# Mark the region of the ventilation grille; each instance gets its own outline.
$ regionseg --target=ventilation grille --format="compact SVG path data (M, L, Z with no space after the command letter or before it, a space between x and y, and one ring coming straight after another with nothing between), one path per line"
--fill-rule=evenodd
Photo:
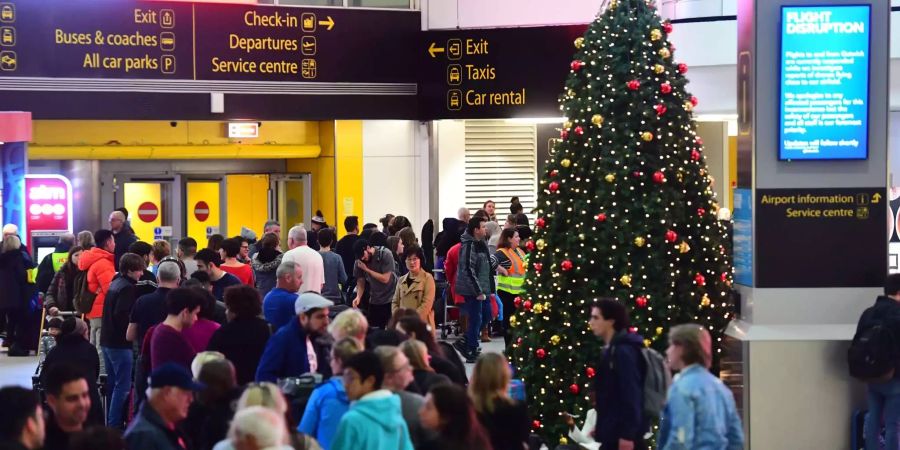
M534 124L493 121L472 120L465 123L465 173L466 205L472 213L481 208L486 200L495 201L498 220L502 224L509 213L509 201L511 197L518 196L526 212L532 220L530 212L536 207L536 128Z

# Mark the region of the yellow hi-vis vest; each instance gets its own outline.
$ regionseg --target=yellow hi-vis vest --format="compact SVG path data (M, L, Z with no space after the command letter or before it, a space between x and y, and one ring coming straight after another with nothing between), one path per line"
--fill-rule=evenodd
M508 271L508 275L498 275L498 289L513 294L519 294L524 293L525 269L524 255L521 249L515 249L501 248L500 250L511 262L511 266Z

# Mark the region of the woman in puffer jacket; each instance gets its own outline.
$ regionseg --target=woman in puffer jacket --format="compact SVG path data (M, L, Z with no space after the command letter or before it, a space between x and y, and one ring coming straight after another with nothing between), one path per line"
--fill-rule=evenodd
M61 312L71 312L75 310L73 302L75 278L78 272L78 261L84 249L79 246L74 246L69 249L67 261L54 276L46 295L44 299L44 306L50 316L54 316Z
M283 254L279 249L280 240L277 234L272 233L268 233L259 241L259 246L260 250L254 255L251 261L251 265L256 279L256 287L263 298L269 291L275 287L277 281L276 270L281 263Z

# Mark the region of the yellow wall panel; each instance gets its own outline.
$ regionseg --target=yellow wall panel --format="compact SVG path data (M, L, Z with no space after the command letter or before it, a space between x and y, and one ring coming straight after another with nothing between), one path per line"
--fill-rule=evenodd
M154 228L162 225L161 185L158 183L130 183L124 183L123 189L124 203L125 208L129 211L129 218L133 229L138 239L149 243L153 243L154 233ZM157 212L155 220L148 222L143 221L140 217L141 211L140 206L147 202L152 203L156 208Z
M226 237L239 236L242 226L252 229L257 235L257 239L262 237L262 227L268 218L268 199L269 175L228 175L226 179L227 211L227 232Z
M344 217L351 215L361 216L363 209L363 130L362 121L336 121L335 126L336 145L335 154L336 198L336 215L330 223L335 224L338 231L338 236L341 237L346 233L342 225Z
M205 248L207 240L207 236L206 231L207 227L219 227L221 222L220 207L220 183L207 181L192 181L187 183L186 194L185 214L187 227L187 235L195 239L198 243L198 248ZM208 209L208 218L203 221L197 219L195 213L195 209L200 201L206 202Z

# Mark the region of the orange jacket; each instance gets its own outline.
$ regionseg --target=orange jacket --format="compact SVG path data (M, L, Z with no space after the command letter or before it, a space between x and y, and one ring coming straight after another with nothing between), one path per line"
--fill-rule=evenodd
M90 312L87 316L88 320L102 317L103 308L105 297L116 272L114 265L115 255L97 247L94 247L82 254L78 263L79 269L88 271L87 277L88 287L92 292L99 292Z

